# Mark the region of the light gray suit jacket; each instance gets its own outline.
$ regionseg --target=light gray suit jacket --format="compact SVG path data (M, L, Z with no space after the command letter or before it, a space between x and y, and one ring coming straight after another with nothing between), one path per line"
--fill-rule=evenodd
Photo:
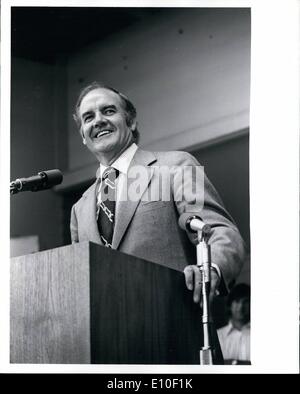
M203 198L198 200L191 196L186 199L175 201L174 197L178 191L179 182L162 182L161 175L156 169L163 167L167 167L175 170L184 166L190 166L194 168L201 165L193 156L185 152L149 152L138 149L129 167L139 165L145 168L147 177L144 181L140 191L140 196L144 195L160 187L161 194L153 200L145 201L143 197L135 201L119 201L112 244L113 249L167 266L182 271L187 264L196 264L196 236L180 229L178 219L181 214L186 212L199 215L206 223L210 224L213 230L210 238L212 262L218 265L222 274L223 284L226 288L230 282L236 278L240 271L244 260L244 243L237 228L229 214L225 209L219 196L209 180L205 177ZM82 196L78 202L72 207L70 227L72 242L90 241L101 245L102 242L99 235L96 218L96 198L97 180ZM194 186L196 181L194 172L189 179L184 181L187 184ZM172 198L168 201L162 201L162 193L167 192L166 187ZM128 188L133 180L128 179Z

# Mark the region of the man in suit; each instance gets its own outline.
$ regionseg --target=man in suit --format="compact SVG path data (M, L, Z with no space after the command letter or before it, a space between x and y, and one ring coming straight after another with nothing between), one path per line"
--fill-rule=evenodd
M199 302L201 291L201 274L196 264L196 252L197 234L183 229L178 225L178 219L182 214L195 215L211 226L212 232L209 240L213 266L211 273L211 297L217 292L225 292L240 272L244 256L244 244L239 232L231 217L225 209L215 189L205 175L201 166L193 156L185 152L150 152L142 150L137 146L139 134L137 127L136 111L134 106L126 96L114 89L94 82L82 91L77 102L74 117L79 127L83 143L96 157L100 164L96 175L97 179L72 208L70 225L72 242L90 241L110 247L119 251L152 261L184 272L187 289L193 290L193 302ZM113 190L116 203L111 205L103 203L103 187ZM113 180L106 178L111 171L115 173ZM108 233L102 216L110 226ZM191 169L188 176L182 169Z

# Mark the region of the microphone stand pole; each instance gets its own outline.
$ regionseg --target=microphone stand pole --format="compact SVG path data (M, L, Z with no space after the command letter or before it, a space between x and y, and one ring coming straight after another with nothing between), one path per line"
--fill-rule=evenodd
M197 265L201 271L202 279L202 321L204 341L202 349L200 351L200 365L213 365L213 358L211 342L210 329L210 311L209 298L211 283L211 260L210 245L208 245L208 238L207 234L203 234L202 230L198 230L197 258Z

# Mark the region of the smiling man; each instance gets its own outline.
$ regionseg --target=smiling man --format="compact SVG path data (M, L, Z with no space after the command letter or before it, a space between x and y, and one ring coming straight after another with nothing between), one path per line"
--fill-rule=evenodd
M218 292L225 292L240 272L244 258L244 243L232 218L225 209L217 192L205 175L200 165L193 156L185 152L151 152L142 150L138 146L139 132L137 128L136 109L127 97L115 89L95 82L82 90L77 101L74 116L79 128L83 144L95 155L99 164L95 182L72 208L70 227L72 242L90 241L185 272L186 287L193 291L194 302L199 302L201 290L201 273L196 265L196 252L197 234L182 229L178 224L178 218L183 214L195 215L211 226L212 230L210 240L213 266L211 274L211 298ZM130 194L128 190L139 191ZM185 172L181 169L193 170Z

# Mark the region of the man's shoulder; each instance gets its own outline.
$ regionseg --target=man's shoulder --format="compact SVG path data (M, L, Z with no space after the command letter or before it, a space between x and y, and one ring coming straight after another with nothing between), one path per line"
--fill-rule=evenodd
M158 164L161 165L199 165L199 164L195 157L191 154L185 151L145 151L141 149L140 148L140 153L141 155L145 154L151 154L155 157Z

